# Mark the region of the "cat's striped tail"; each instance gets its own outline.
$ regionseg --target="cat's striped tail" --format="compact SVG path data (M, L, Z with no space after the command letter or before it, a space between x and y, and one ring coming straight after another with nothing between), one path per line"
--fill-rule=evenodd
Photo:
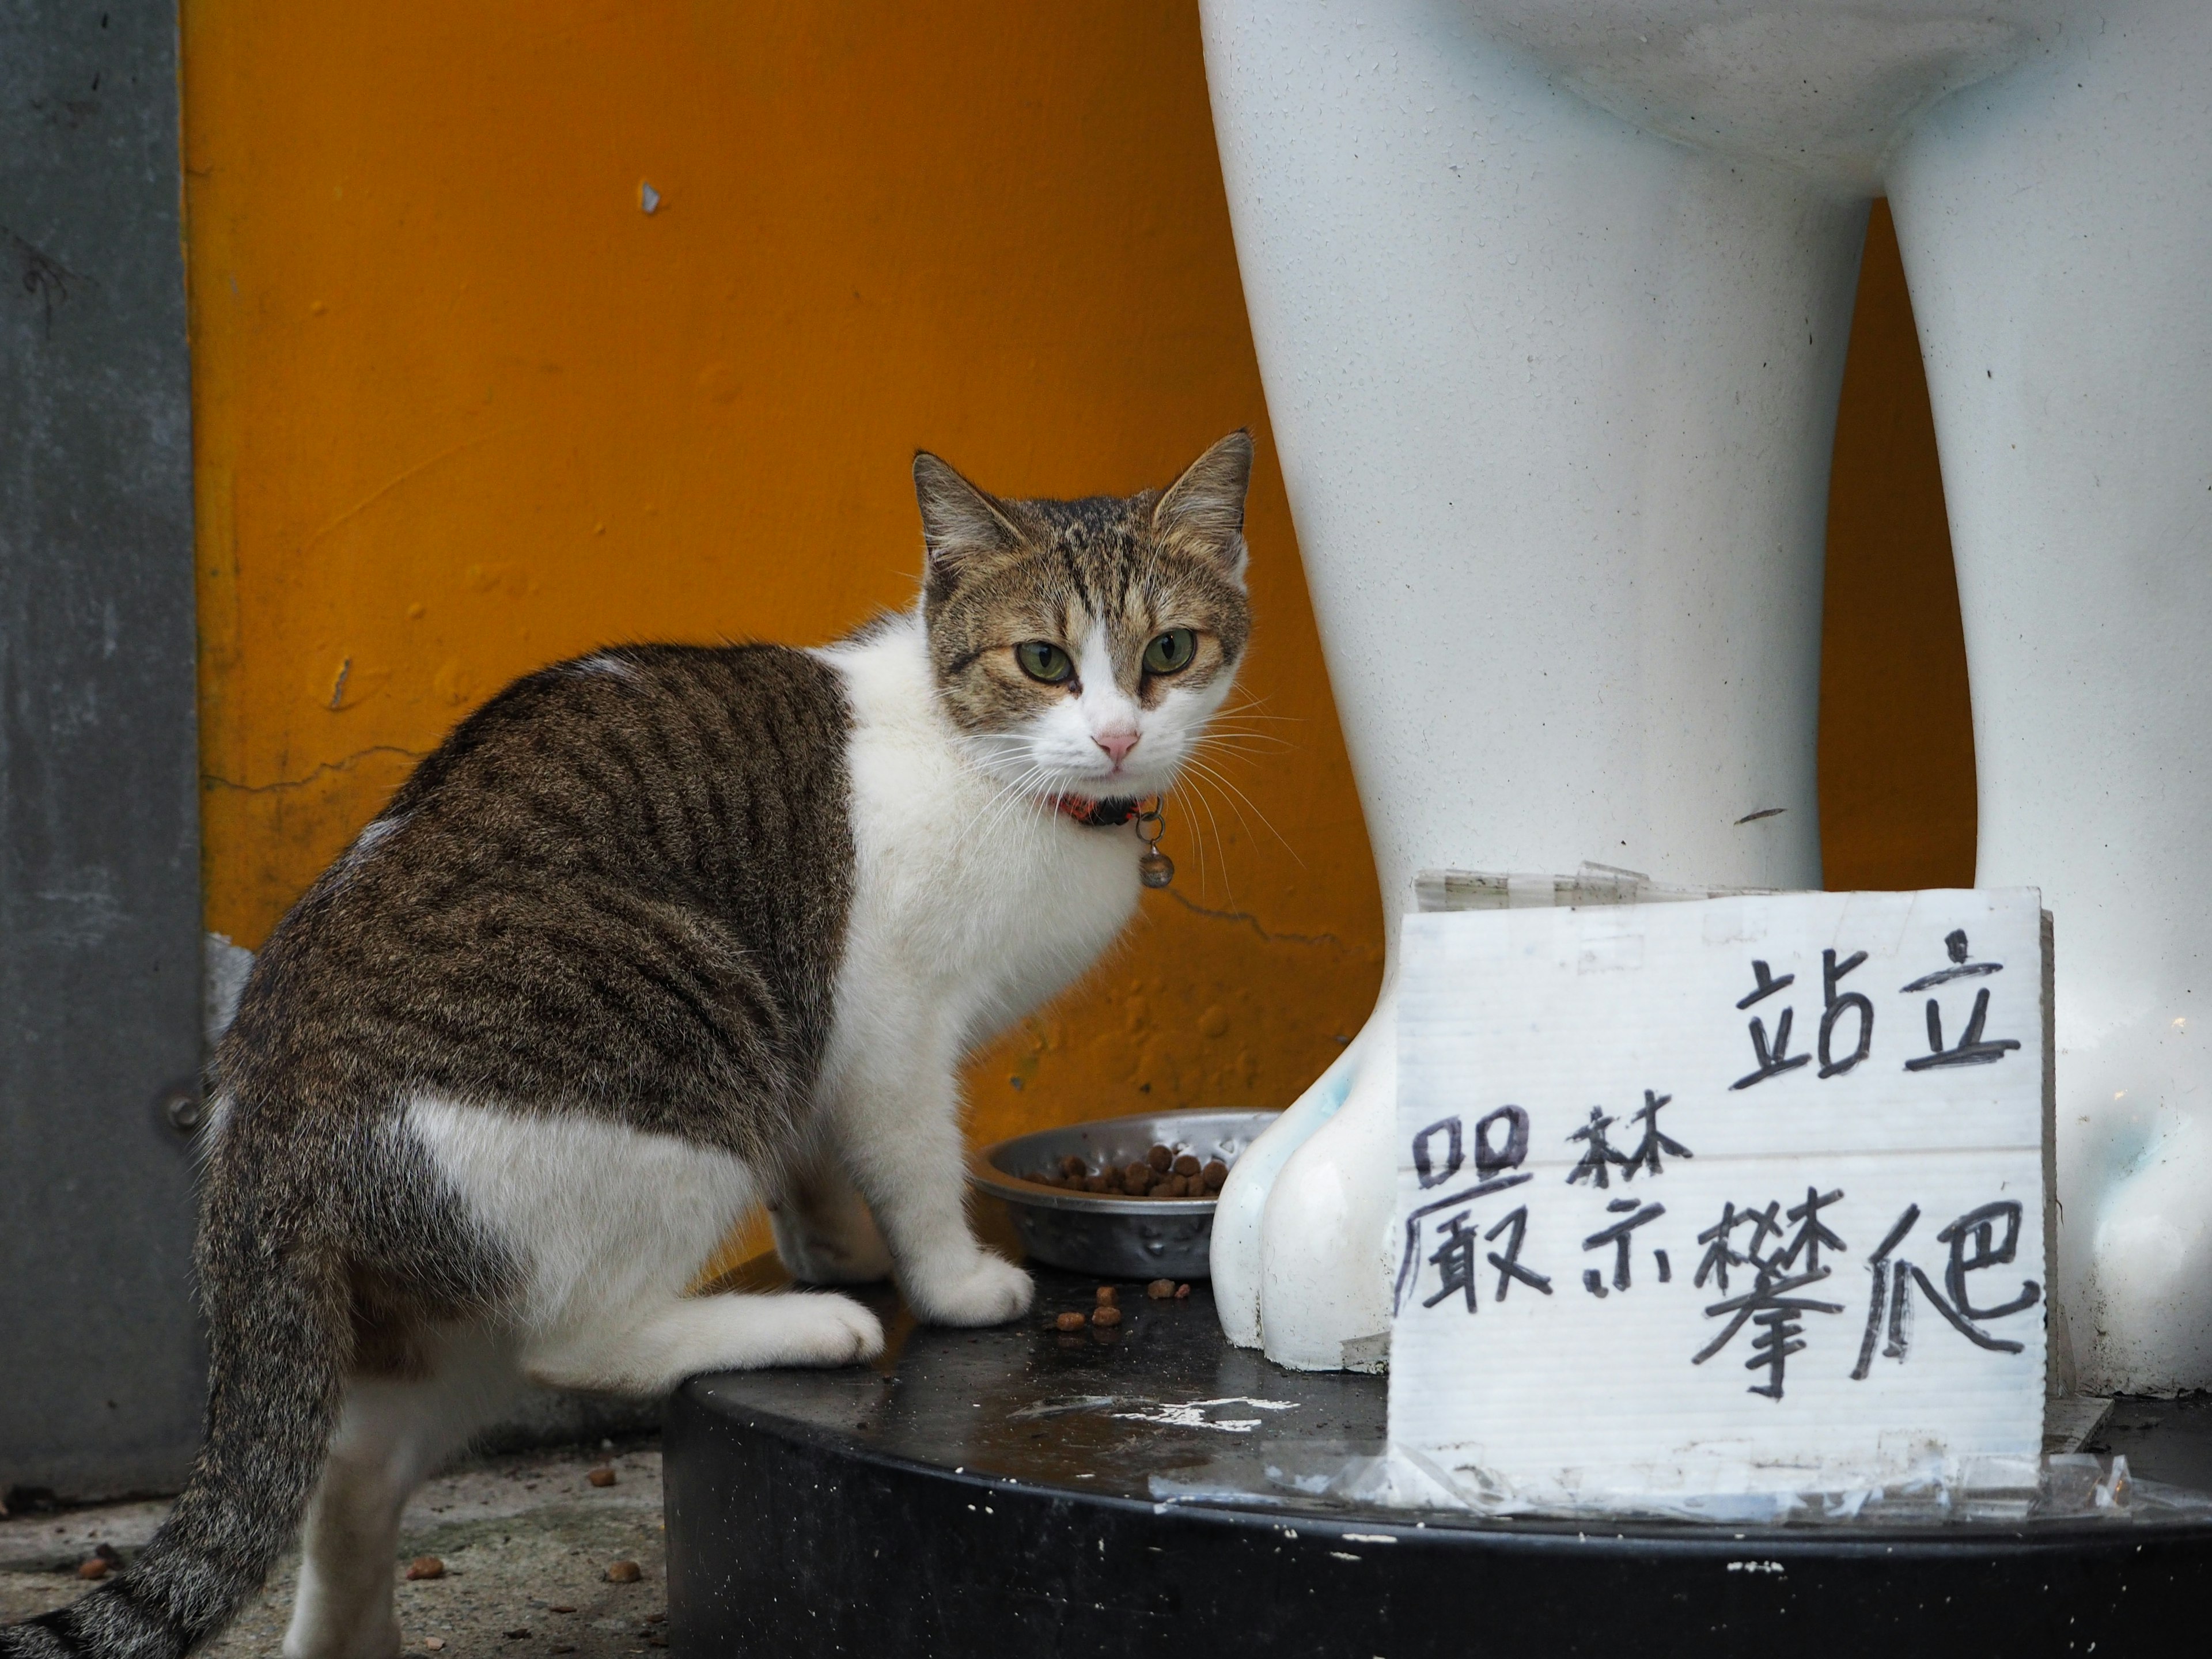
M305 1238L307 1224L270 1225L267 1211L249 1204L258 1214L210 1213L199 1254L214 1353L204 1443L173 1512L127 1570L68 1607L22 1624L0 1627L0 1659L178 1659L220 1631L257 1589L295 1533L328 1455L350 1336L343 1280L335 1264Z

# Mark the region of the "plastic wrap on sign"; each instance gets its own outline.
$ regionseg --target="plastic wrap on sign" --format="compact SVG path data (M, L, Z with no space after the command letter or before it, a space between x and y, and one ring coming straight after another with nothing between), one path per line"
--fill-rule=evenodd
M2048 945L2037 893L2010 890L1729 896L1702 901L1457 911L1408 917L1403 943L1389 1431L1392 1455L1490 1508L1717 1508L1740 1514L1733 1498L1900 1490L1940 1469L2034 1467L2043 1450L2045 1381Z

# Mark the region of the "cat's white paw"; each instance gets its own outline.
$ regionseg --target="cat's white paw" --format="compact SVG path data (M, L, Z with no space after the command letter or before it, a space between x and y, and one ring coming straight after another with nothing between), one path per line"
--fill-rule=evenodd
M538 1340L523 1354L524 1374L540 1386L646 1395L665 1393L688 1377L719 1371L784 1366L836 1366L872 1358L884 1349L883 1330L876 1316L855 1301L838 1293L793 1291L773 1294L732 1294L674 1299L666 1306L627 1318L588 1320Z
M1028 1273L990 1252L979 1250L951 1270L904 1273L900 1285L908 1304L919 1319L933 1323L957 1326L982 1326L1004 1322L1024 1314L1033 1304L1036 1288Z
M762 1357L754 1363L763 1365L838 1366L872 1359L881 1353L885 1344L881 1324L874 1314L848 1297L832 1293L792 1291L760 1298Z
M281 1643L283 1659L398 1659L404 1647L401 1626L388 1605L374 1616L348 1620L334 1616L331 1608L311 1607L304 1595Z

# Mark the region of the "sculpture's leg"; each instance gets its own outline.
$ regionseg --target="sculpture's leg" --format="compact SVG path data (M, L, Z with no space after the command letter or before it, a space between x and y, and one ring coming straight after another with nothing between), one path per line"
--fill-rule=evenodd
M1943 467L1972 680L1979 795L1979 884L2040 885L2056 922L2061 1293L2084 1382L2097 1389L2160 1391L2212 1385L2212 1060L2203 1022L2212 1001L2212 7L2177 0L2091 17L2021 70L1956 96L1926 119L1891 171L1890 188L1927 362Z
M1814 887L1820 878L1814 775L1821 561L1828 459L1865 204L1639 132L1587 105L1480 35L1460 4L1328 5L1209 0L1203 15L1210 87L1249 308L1322 636L1391 917L1410 906L1412 876L1425 866L1565 872L1595 860L1685 882ZM1385 1326L1393 1034L1380 1029L1275 1133L1306 1139L1261 1193L1269 1158L1231 1182L1214 1271L1230 1333L1294 1365L1334 1366L1370 1352Z

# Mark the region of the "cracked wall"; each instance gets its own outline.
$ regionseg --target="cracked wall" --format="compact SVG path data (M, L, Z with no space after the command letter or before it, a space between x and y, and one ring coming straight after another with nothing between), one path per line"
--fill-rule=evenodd
M187 195L198 452L208 927L257 948L283 910L457 719L519 672L613 641L753 636L816 642L909 599L921 553L907 463L921 444L1009 492L1071 495L1160 483L1223 431L1249 422L1262 438L1249 524L1258 633L1244 687L1262 702L1251 755L1230 772L1248 799L1173 804L1166 846L1181 873L1089 983L977 1060L970 1079L977 1137L1157 1105L1286 1104L1364 1018L1380 973L1380 908L1266 424L1213 146L1194 12L1180 3L1043 10L1007 0L953 8L428 5L303 9L258 0L188 0L185 7Z

